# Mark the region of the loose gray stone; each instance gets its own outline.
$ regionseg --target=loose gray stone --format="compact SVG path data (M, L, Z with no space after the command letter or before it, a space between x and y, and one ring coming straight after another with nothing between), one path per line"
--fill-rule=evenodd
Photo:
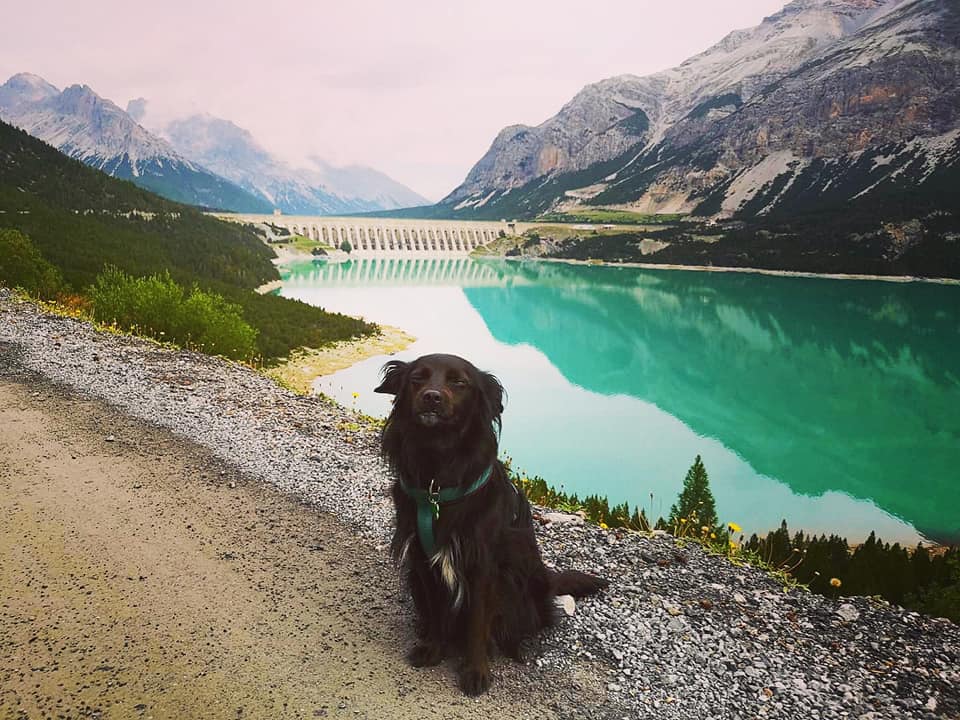
M846 622L852 622L857 620L860 614L852 605L844 603L837 609L836 613L840 618Z

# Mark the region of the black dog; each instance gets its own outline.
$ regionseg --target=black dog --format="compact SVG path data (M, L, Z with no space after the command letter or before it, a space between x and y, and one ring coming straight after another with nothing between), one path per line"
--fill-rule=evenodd
M505 655L521 660L521 643L554 621L553 599L557 594L587 595L607 586L607 581L576 571L555 572L544 566L536 542L529 503L513 486L496 454L504 389L496 378L458 356L429 354L412 362L392 361L385 365L383 381L375 391L396 395L382 437L382 450L398 478L391 489L396 509L396 527L392 547L395 559L406 571L418 618L418 643L407 656L413 666L437 665L448 653L463 657L459 685L468 696L482 693L490 686L489 653L494 642Z

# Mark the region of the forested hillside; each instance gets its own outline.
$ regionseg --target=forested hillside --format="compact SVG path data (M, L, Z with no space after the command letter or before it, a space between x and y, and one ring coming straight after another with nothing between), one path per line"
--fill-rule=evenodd
M59 270L64 282L63 290L83 294L108 265L136 277L168 272L173 280L186 287L196 283L242 306L245 319L259 331L258 348L264 358L280 357L298 346L313 346L374 331L373 325L337 314L331 314L296 301L253 293L252 289L279 276L271 261L273 253L253 232L243 226L211 218L191 207L166 200L125 181L120 181L68 157L18 129L0 121L0 228L16 230L25 235L47 261Z

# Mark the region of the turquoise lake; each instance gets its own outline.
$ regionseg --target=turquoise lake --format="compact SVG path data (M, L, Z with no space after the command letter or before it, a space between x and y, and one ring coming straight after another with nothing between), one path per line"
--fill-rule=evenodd
M857 543L873 530L886 541L960 542L960 286L814 278L465 259L360 259L341 264L303 262L283 269L282 295L403 329L419 339L397 358L410 359L429 352L459 353L500 378L508 392L500 449L519 468L569 492L600 494L641 507L652 517L667 514L696 455L703 457L722 522L739 522L745 533L769 531L786 518L792 531L840 533ZM386 416L390 397L373 393L385 357L380 356L319 380L314 388L371 415Z

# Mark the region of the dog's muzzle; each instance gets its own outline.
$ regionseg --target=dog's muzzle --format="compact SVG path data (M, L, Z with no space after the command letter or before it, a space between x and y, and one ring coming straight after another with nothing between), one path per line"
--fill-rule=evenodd
M441 422L442 418L439 413L431 411L425 411L417 414L417 419L420 424L425 427L433 427L437 425Z
M443 395L440 391L432 389L426 389L418 396L416 406L416 417L419 423L425 427L433 427L441 423L445 419L445 414L443 411L444 399Z

